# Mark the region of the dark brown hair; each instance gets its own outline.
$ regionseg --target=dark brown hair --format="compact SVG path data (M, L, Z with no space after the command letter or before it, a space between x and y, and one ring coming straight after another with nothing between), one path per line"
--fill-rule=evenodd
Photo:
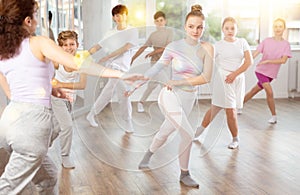
M191 6L191 11L187 14L185 22L189 19L188 18L192 16L196 16L201 17L204 21L205 19L205 17L203 13L202 12L202 6L198 4Z
M128 14L128 10L126 6L121 4L120 4L116 6L112 9L112 16L116 15L117 14L122 14L126 13L127 16Z
M63 46L64 41L66 41L68 39L74 39L78 45L78 35L75 31L67 30L65 31L60 32L57 39L59 46Z
M22 25L25 18L29 17L33 18L33 13L35 12L35 8L37 8L37 3L33 0L1 0L0 3L0 60L8 59L14 56L19 53L19 48L21 44L24 39L30 36L30 32L27 31Z
M154 15L155 16L153 16L155 20L159 18L160 17L164 17L162 18L166 19L165 13L161 11L157 11Z

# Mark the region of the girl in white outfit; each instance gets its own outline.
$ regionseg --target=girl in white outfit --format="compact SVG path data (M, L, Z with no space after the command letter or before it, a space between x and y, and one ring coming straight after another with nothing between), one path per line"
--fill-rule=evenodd
M245 39L236 37L237 31L237 23L235 19L231 17L228 17L224 19L222 26L222 31L224 35L224 39L215 44L215 57L217 70L216 71L213 85L212 100L212 106L206 113L202 122L202 126L198 127L195 136L197 138L211 122L219 111L224 108L226 113L228 127L233 138L232 142L228 146L228 148L233 149L237 148L239 144L236 108L243 108L243 100L245 92L245 78L244 73L253 62L253 60L249 45Z
M139 169L149 168L149 162L151 157L167 140L170 135L178 128L181 138L179 145L179 162L181 171L180 180L183 184L192 187L199 187L199 184L193 180L189 173L189 161L194 131L191 126L188 120L188 117L192 110L196 97L196 89L195 85L200 85L209 82L211 76L213 61L213 48L211 44L199 41L204 31L205 22L205 18L202 13L202 9L200 5L196 5L192 7L192 11L186 16L185 28L187 36L183 39L172 42L166 47L163 54L157 63L148 70L144 75L151 78L164 68L164 66L172 65L172 72L171 79L167 85L169 87L164 87L161 91L158 98L159 105L162 112L165 116L165 120L161 126L159 131L155 136L149 149L142 160L139 165Z

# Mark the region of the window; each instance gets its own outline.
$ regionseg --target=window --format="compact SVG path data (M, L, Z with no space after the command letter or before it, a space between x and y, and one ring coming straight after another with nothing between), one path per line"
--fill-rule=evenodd
M287 29L285 37L288 40L292 46L300 46L300 17L299 13L300 7L300 0L288 0L284 1L275 1L272 5L271 17L274 19L279 17L285 19L286 21L286 25Z
M281 17L287 21L287 29L285 37L293 46L300 46L300 17L299 13L300 7L300 0L288 0L284 1L280 0L266 0L262 1L258 0L249 1L231 0L189 0L185 1L179 0L155 0L150 3L155 5L155 10L149 4L150 1L138 1L142 6L136 8L137 0L120 0L117 2L127 4L129 8L135 12L139 10L145 9L146 14L142 14L144 18L149 12L153 13L158 10L165 11L168 21L168 26L173 27L179 30L183 30L183 26L186 14L190 11L190 6L194 4L199 4L203 7L203 11L206 16L206 30L203 39L214 43L222 38L221 27L222 19L228 16L231 16L237 19L238 23L238 36L246 39L251 46L255 46L268 36L272 36L273 31L272 28L272 23L274 19ZM133 26L142 26L142 23L136 23L138 24Z
M39 0L40 12L40 20L36 34L41 35L49 36L49 27L51 27L53 31L55 39L56 39L59 33L64 30L73 30L77 32L79 36L79 42L82 47L82 33L83 31L81 7L81 1L79 0ZM52 15L52 19L51 24L49 22L48 11L51 11Z
M163 11L166 15L166 17L168 22L167 26L172 27L180 30L183 29L184 24L185 20L186 13L186 2L181 0L156 0L156 10L159 11Z

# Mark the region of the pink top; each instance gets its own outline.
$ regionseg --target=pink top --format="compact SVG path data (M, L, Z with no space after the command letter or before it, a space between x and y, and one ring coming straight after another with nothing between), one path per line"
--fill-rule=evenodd
M6 78L10 88L11 96L11 101L26 102L33 103L51 107L50 100L52 88L51 84L51 80L54 74L54 66L50 61L46 63L36 58L33 54L30 48L29 41L29 37L21 43L20 49L20 53L14 57L7 60L0 61L0 71Z
M257 48L258 51L263 55L260 62L258 64L255 71L271 78L276 78L278 74L281 64L260 64L261 61L267 60L278 59L284 56L286 56L290 59L292 57L291 52L290 45L288 41L284 40L280 41L274 40L274 39L270 37L271 38L267 38L262 42L261 42Z

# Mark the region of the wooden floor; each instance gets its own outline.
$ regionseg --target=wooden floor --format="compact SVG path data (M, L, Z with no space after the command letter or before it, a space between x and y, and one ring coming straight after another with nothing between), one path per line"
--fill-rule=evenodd
M113 112L119 108L113 105L106 107L104 111L97 116L97 121L101 123L101 127L95 128L90 127L85 119L85 115L75 118L76 129L74 133L74 140L72 148L72 156L77 167L72 170L63 169L60 164L58 141L55 142L54 147L50 149L49 153L56 163L59 170L60 194L66 195L71 194L77 195L138 194L171 194L227 194L231 195L240 194L300 194L300 108L300 101L289 99L277 99L276 103L278 115L278 124L272 125L266 123L270 116L265 100L252 100L246 104L242 115L238 116L240 135L240 147L236 150L227 150L227 145L231 139L227 127L224 112L221 112L205 133L201 136L200 141L193 143L190 165L190 171L194 179L200 183L200 189L189 188L181 185L178 181L179 173L177 153L179 136L177 132L171 136L167 144L155 153L151 161L151 171L141 171L136 168L150 144L155 133L163 120L156 103L147 103L147 113L137 113L135 103L133 103L133 114L135 129L135 133L130 135L124 133L118 123L118 112ZM204 112L210 107L209 100L199 100L190 118L194 127L202 119ZM7 158L1 153L1 170L3 169L4 163Z

